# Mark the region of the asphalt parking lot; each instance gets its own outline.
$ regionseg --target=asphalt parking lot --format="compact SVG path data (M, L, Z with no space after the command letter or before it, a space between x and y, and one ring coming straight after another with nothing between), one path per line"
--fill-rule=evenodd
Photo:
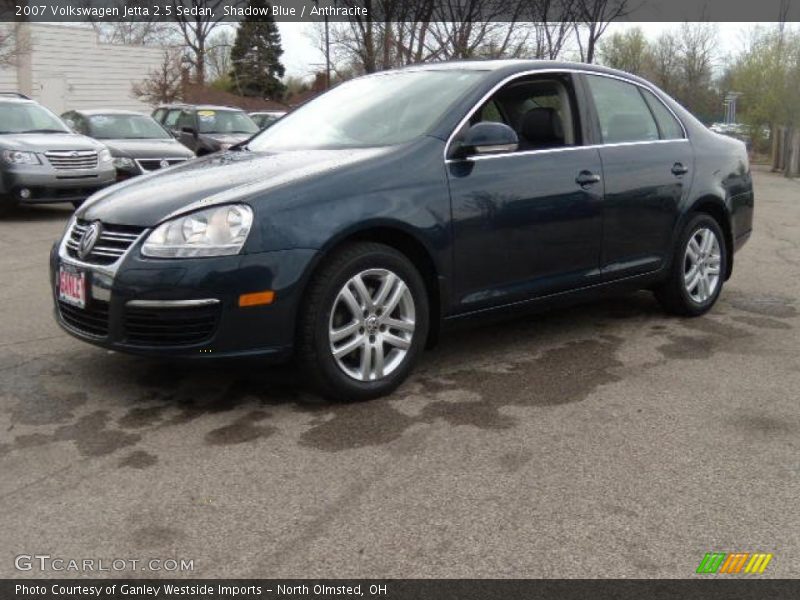
M648 293L457 331L425 355L416 375L390 398L362 404L332 406L298 388L290 371L247 364L172 364L113 354L84 344L62 333L52 320L46 255L69 215L67 208L28 208L0 224L0 577L79 575L61 572L16 571L15 555L45 554L66 559L192 559L195 570L185 573L126 571L98 575L231 577L691 577L706 551L761 551L775 554L764 576L800 577L800 183L758 170L755 234L736 259L733 277L712 313L695 321L666 317Z

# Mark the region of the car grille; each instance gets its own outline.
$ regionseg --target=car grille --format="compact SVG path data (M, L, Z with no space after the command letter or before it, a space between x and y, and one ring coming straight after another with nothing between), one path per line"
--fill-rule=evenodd
M153 159L137 159L136 162L143 171L153 171L164 167L160 164L165 161L169 167L186 161L188 159L180 158L165 159L161 158L155 158Z
M212 336L217 326L220 310L219 305L185 308L160 308L126 307L124 319L124 333L126 343L133 345L150 346L190 345L204 342Z
M61 318L66 325L84 334L96 337L104 337L108 335L109 325L109 307L108 303L92 299L85 309L78 308L62 301L58 301L58 308Z
M98 153L93 150L88 151L53 151L45 152L46 158L55 169L60 170L67 170L90 169L96 168L98 164Z
M78 252L81 239L90 223L86 221L78 220L74 224L66 242L67 254L72 257L92 264L107 265L112 264L118 260L142 234L145 228L106 224L102 225L100 237L87 257L80 259Z

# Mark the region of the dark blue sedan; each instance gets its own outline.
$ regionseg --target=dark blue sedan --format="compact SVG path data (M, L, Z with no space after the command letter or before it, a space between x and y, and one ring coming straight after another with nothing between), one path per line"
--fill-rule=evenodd
M155 356L208 357L256 355L284 360L294 356L316 388L332 399L367 399L391 392L406 378L425 346L435 340L443 323L511 307L537 307L584 298L612 288L651 288L669 312L696 317L712 308L732 270L734 253L750 236L754 198L747 155L743 143L713 133L651 83L625 73L591 65L536 61L497 61L425 65L363 77L341 85L290 114L245 144L224 152L121 183L96 194L76 214L50 259L57 320L73 336L109 349Z

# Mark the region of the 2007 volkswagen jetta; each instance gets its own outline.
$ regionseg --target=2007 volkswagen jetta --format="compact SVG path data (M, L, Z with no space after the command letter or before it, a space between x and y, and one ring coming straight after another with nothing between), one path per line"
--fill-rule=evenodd
M50 257L57 322L75 337L115 350L151 355L204 356L261 355L278 359L296 357L318 389L336 399L365 399L388 393L401 383L442 322L506 307L552 304L620 286L652 289L668 311L693 317L712 307L731 272L734 253L751 233L754 196L745 145L711 132L673 100L644 79L592 65L533 61L455 63L408 68L364 77L345 83L292 113L240 147L122 183L95 195L75 216Z

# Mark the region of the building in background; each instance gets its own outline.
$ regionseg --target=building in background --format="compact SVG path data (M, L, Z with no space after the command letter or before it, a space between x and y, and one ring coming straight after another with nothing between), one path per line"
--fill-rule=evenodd
M109 108L148 111L152 108L132 95L132 84L139 82L153 69L157 69L162 60L164 49L160 47L129 46L102 44L93 28L35 23L18 24L14 42L16 47L12 59L0 65L0 91L19 91L33 98L57 114L71 109Z

